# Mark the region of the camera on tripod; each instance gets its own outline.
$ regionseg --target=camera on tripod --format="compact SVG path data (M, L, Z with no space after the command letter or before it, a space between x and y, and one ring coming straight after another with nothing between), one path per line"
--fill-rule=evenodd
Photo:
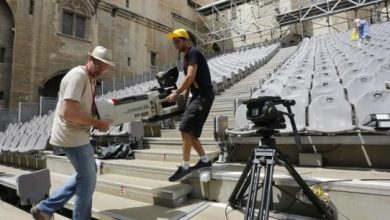
M262 130L267 130L282 129L286 128L286 123L283 112L279 111L276 106L279 105L284 105L286 108L295 104L295 100L290 100L282 99L277 96L262 96L257 98L248 100L243 102L247 107L247 111L246 115L247 119L251 121Z
M319 212L321 218L326 219L332 219L333 215L332 211L311 189L302 178L289 161L287 157L280 151L276 145L276 141L272 134L278 133L276 129L282 129L286 128L286 122L284 115L288 116L292 125L294 137L298 148L301 148L301 143L291 108L295 104L295 100L288 100L273 96L264 96L248 100L243 102L247 107L246 117L255 124L255 134L261 136L259 143L249 158L245 167L238 181L229 198L229 205L235 209L243 209L245 215L244 220L269 220L269 213L273 208L272 202L273 192L272 188L274 183L273 179L274 167L277 162L281 162L302 190L303 193ZM257 199L257 192L262 187L260 206L258 206ZM253 130L242 132L233 132L226 130L231 134L242 134L246 133L254 134ZM276 105L282 105L287 108L287 112L279 111ZM264 168L264 175L261 182L260 179L261 168Z

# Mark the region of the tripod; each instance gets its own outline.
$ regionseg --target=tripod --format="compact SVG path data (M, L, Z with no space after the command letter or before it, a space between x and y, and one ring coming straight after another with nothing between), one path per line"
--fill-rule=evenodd
M275 130L259 130L256 132L262 136L258 146L254 150L247 163L245 168L236 185L229 199L229 203L233 208L238 209L242 207L242 203L244 203L244 194L248 191L245 213L245 220L251 220L255 219L255 213L257 193L260 187L259 184L259 180L262 166L264 169L264 177L262 186L263 186L261 198L261 202L257 218L261 220L268 220L270 208L272 210L272 188L274 168L277 161L282 162L286 169L302 189L304 193L321 214L324 219L332 219L332 212L318 198L311 190L281 151L276 146L275 139L271 137L275 132Z

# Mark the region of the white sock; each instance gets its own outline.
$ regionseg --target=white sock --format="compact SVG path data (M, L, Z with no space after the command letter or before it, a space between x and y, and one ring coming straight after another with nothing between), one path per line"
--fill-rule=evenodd
M181 167L185 170L189 169L190 163L189 161L182 161L182 163Z
M208 163L209 162L209 158L208 155L204 154L206 155L201 156L200 158L203 163Z

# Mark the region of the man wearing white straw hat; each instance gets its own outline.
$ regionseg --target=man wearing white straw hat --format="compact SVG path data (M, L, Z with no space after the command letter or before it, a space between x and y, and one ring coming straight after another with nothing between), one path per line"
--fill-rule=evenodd
M111 61L111 54L109 50L101 46L97 46L89 55L87 62L85 66L78 66L70 70L64 77L61 82L57 106L55 112L50 140L51 145L62 148L73 166L76 172L59 188L47 199L42 201L36 206L31 209L32 216L37 220L42 220L51 219L54 212L60 209L75 195L75 200L72 220L82 220L91 219L92 197L96 184L96 167L93 147L90 143L90 131L91 125L101 131L107 131L111 123L110 121L96 119L93 115L97 112L94 104L96 80L106 72L109 66L115 65Z

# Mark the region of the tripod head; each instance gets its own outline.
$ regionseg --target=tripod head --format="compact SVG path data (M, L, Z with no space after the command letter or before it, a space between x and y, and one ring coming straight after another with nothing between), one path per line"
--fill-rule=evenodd
M247 106L247 110L246 115L247 119L253 122L257 126L253 127L258 131L256 133L264 137L270 137L274 134L280 132L275 129L282 129L286 128L286 122L282 112L275 107L278 105L282 105L288 108L293 105L295 105L295 100L282 99L278 96L263 96L245 101L242 103Z

